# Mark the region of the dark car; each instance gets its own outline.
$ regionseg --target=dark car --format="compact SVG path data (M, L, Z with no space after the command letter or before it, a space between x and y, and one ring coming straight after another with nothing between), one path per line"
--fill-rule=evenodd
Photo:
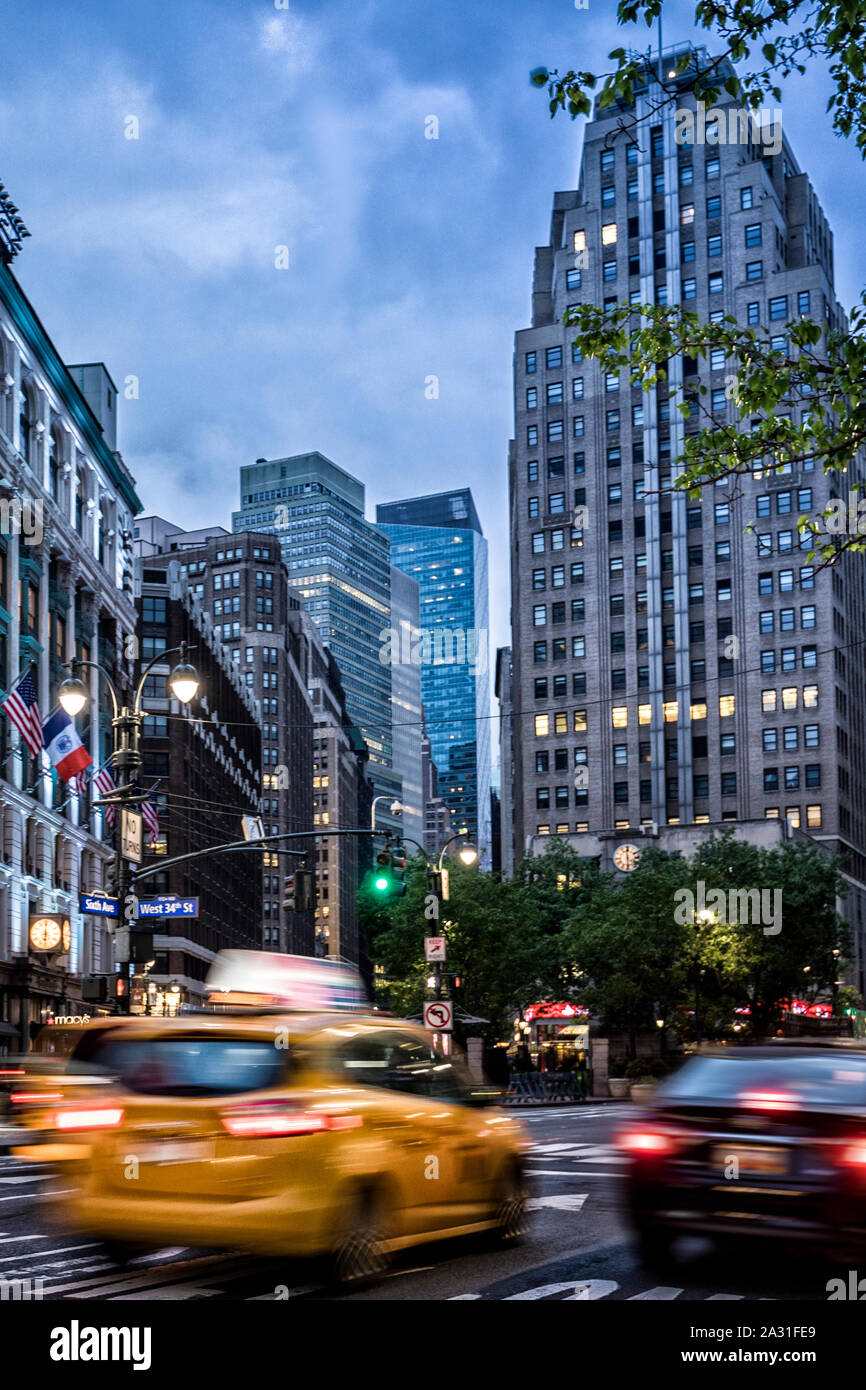
M722 1048L697 1054L659 1088L650 1104L617 1138L627 1159L626 1178L629 1211L644 1262L656 1268L670 1263L678 1234L710 1234L724 1243L752 1236L786 1238L800 1245L807 1241L826 1255L844 1257L866 1250L866 1046L862 1043L839 1043Z

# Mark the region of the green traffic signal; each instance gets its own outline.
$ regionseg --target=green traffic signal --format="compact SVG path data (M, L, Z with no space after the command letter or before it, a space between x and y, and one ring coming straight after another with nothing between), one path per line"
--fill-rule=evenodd
M388 890L389 886L389 879L383 875L378 875L374 881L374 888L380 892L384 892Z

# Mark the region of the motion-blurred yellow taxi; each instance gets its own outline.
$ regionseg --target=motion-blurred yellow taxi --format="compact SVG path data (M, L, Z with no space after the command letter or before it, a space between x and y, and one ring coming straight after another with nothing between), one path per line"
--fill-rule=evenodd
M408 1246L470 1232L489 1232L497 1242L514 1242L524 1232L526 1207L522 1157L526 1134L515 1118L491 1106L489 1090L464 1083L420 1026L363 1011L348 968L330 962L226 951L211 973L222 1012L159 1018L106 1019L88 1025L72 1059L79 1072L88 1070L112 1081L88 1091L79 1085L32 1121L60 1139L67 1162L54 1214L63 1227L102 1238L118 1259L167 1245L243 1248L260 1254L329 1257L335 1277L345 1284L369 1279L382 1272L391 1254ZM253 977L268 972L265 990Z

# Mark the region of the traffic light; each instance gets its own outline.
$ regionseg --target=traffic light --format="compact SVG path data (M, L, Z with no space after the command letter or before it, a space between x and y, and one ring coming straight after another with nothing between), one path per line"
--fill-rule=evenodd
M394 854L387 850L382 850L376 856L376 867L372 879L373 890L381 897L399 897L406 893L406 885L403 880L406 864L405 856L401 851Z
M300 913L311 911L315 905L314 882L314 875L310 870L299 869L285 879L284 894L282 905L285 910Z
M122 973L115 976L114 989L115 999L120 1000L126 997L128 980Z

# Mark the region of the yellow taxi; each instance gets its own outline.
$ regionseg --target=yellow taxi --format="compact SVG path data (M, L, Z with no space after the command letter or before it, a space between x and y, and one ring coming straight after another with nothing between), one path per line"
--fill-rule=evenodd
M527 1224L523 1156L528 1140L518 1120L491 1105L489 1089L467 1083L432 1045L430 1034L416 1024L369 1012L359 1000L348 969L335 963L249 952L224 952L213 972L220 1010L166 1018L104 1019L88 1024L72 1058L76 1073L101 1077L100 1086L58 1087L51 1101L29 1108L28 1120L50 1144L19 1148L20 1156L66 1158L54 1215L63 1228L101 1238L117 1259L127 1259L138 1249L177 1245L240 1248L266 1255L329 1257L334 1276L343 1284L369 1280L382 1272L394 1251L471 1232L487 1232L499 1243L514 1242ZM267 989L251 977L267 973Z

